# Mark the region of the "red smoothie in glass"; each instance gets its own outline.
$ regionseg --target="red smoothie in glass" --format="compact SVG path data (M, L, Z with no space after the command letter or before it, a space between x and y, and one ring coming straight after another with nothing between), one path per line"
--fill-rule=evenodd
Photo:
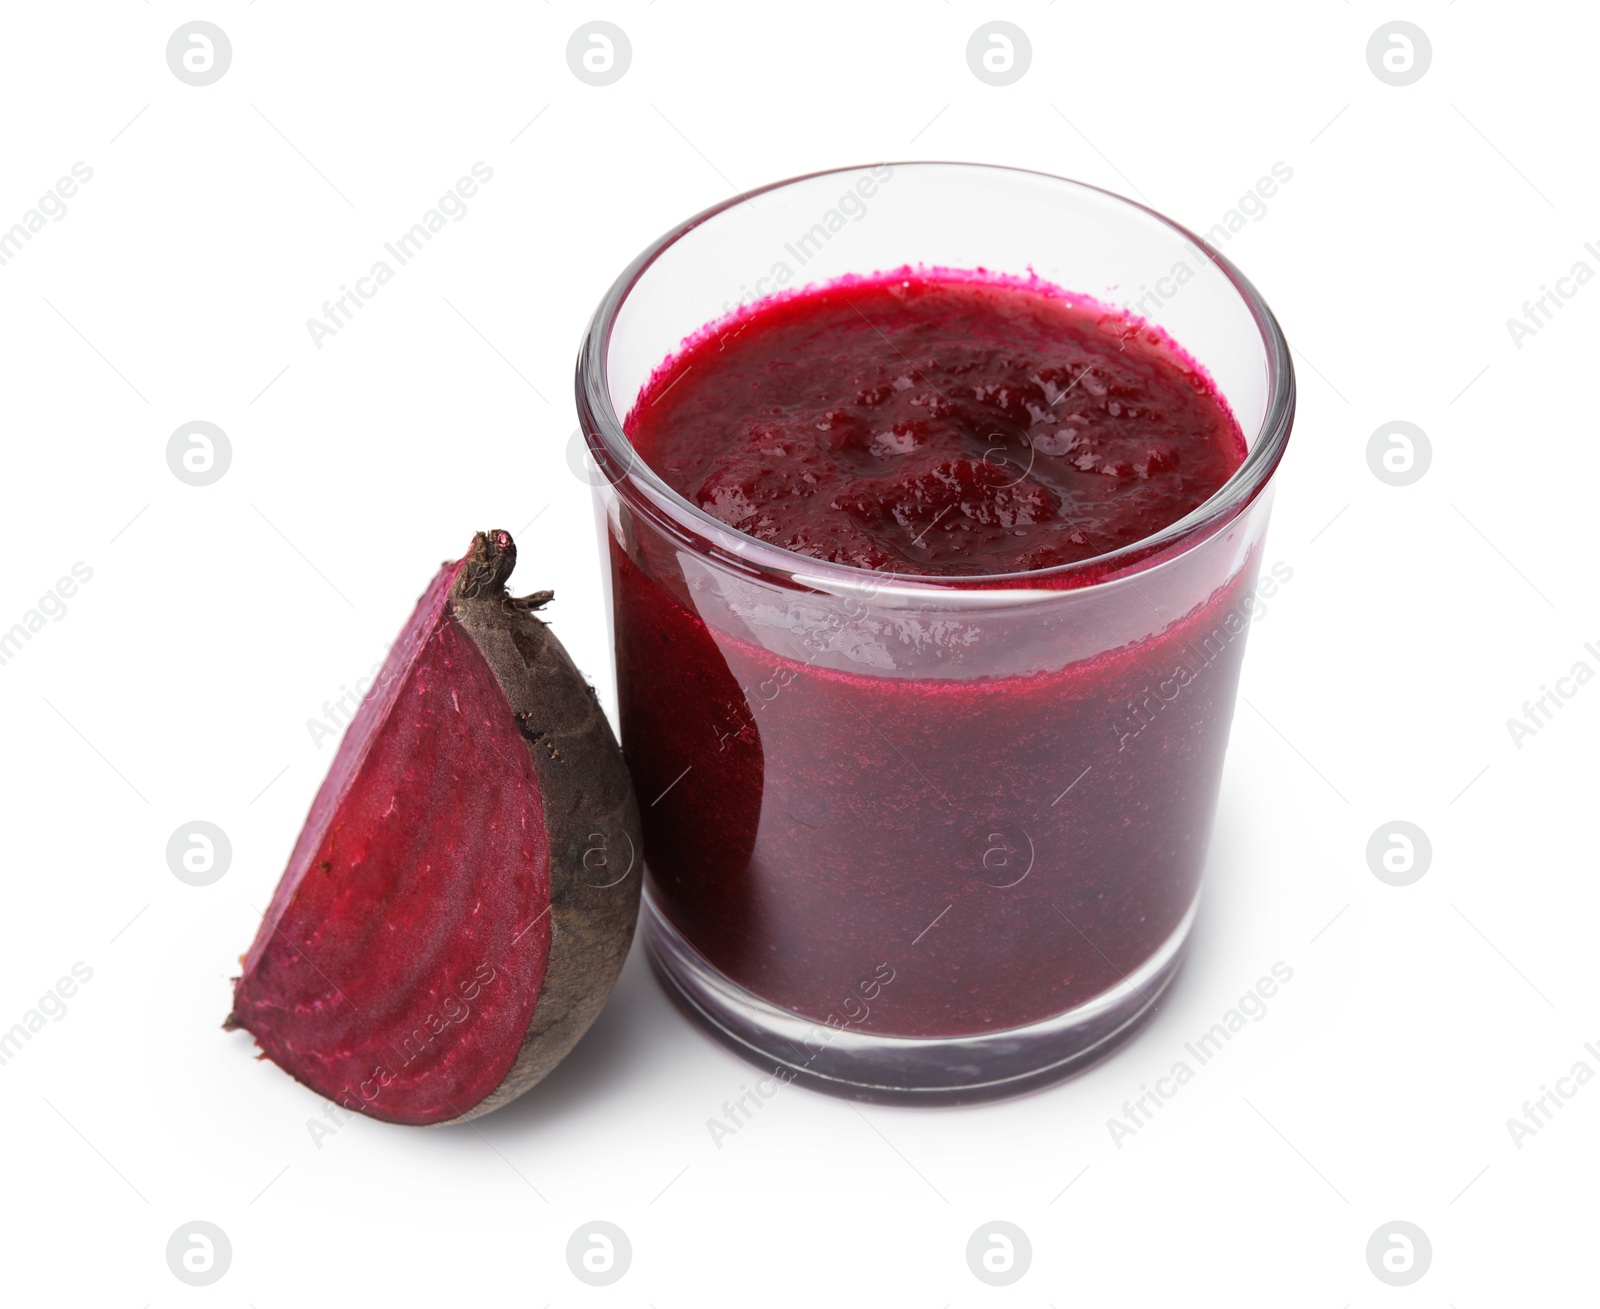
M1026 1025L1063 1013L1110 989L1148 960L1184 921L1199 886L1257 566L1251 556L1197 608L1164 614L1160 582L1141 595L1161 616L1142 640L1065 665L996 678L895 677L779 654L710 626L611 539L622 740L642 803L651 895L668 920L721 972L767 1002L814 1020L895 1037L961 1036ZM1035 283L904 270L763 301L702 332L653 374L624 426L641 459L685 499L740 532L802 555L888 575L970 577L981 588L1083 585L1026 573L1094 558L1136 543L1183 517L1220 489L1246 455L1240 428L1204 373L1163 334L1100 304Z

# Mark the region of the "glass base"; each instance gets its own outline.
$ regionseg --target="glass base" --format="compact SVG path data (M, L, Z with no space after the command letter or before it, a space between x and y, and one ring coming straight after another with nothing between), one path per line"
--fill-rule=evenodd
M779 1078L857 1099L901 1103L957 1103L998 1098L1036 1089L1081 1072L1117 1048L1149 1017L1182 963L1199 901L1194 902L1177 928L1147 962L1112 989L1071 1010L1027 1026L970 1036L939 1038L894 1037L828 1026L777 1008L733 982L712 966L662 915L646 886L640 927L652 965L680 1006L738 1053Z

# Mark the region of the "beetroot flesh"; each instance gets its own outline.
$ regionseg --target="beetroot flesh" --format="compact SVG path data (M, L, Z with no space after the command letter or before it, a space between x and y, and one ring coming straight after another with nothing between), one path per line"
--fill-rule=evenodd
M248 955L227 1026L248 1028L266 1056L326 1098L385 1121L422 1126L477 1116L531 1086L569 1049L599 1010L626 953L638 900L637 811L617 747L587 685L533 611L549 593L517 601L503 591L516 553L508 533L478 536L467 559L445 565L429 586L345 735ZM596 876L596 836L607 833L613 862Z

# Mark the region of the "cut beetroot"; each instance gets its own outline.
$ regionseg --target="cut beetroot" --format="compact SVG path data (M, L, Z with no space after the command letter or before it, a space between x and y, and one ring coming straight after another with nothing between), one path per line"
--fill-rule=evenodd
M597 1016L623 963L636 921L641 882L638 810L618 746L592 691L536 612L552 597L547 591L516 600L504 588L517 554L508 532L479 533L465 559L445 565L426 591L343 739L244 965L226 1026L249 1029L266 1056L318 1093L349 1108L395 1124L435 1124L468 1119L497 1108L535 1084L565 1055Z

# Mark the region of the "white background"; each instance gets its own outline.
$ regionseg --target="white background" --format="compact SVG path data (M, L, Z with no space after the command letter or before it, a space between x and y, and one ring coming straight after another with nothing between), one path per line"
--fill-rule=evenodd
M4 1066L3 1298L17 1305L600 1304L1433 1305L1591 1302L1600 1082L1587 1084L1519 1150L1505 1124L1600 1041L1594 958L1593 739L1600 685L1590 684L1518 749L1505 722L1600 642L1593 588L1595 283L1518 349L1505 323L1600 240L1589 63L1600 29L1579 6L1453 4L948 4L379 6L156 2L6 6L0 50L0 228L18 220L80 159L94 178L0 270L5 465L0 630L19 620L79 560L94 576L0 671L7 872L0 960L0 1030L21 1019L77 960L94 975ZM990 1107L922 1110L860 1106L790 1087L718 1149L705 1125L753 1074L672 1009L636 953L594 1032L536 1093L471 1127L422 1132L361 1120L314 1141L324 1104L219 1027L235 973L332 752L305 724L380 658L434 568L484 526L518 532L520 589L555 588L554 628L612 702L589 492L568 466L572 364L582 327L611 278L660 231L738 189L824 166L916 156L1038 167L1131 193L1203 232L1281 159L1294 177L1226 248L1273 304L1297 353L1302 399L1265 556L1294 570L1252 636L1193 959L1156 1019L1116 1057L1064 1086ZM1105 1125L1277 960L1295 971L1268 1010L1120 1150ZM304 324L480 159L495 171L469 208L319 351ZM1023 1280L996 1291L968 1272L967 1238L993 1218L1020 1225L1034 1250ZM586 1287L566 1267L568 1236L594 1218L628 1232L633 1264L611 1288ZM1411 1288L1386 1287L1367 1268L1368 1236L1398 1218L1429 1234L1433 1265ZM186 86L166 65L168 35L200 17L229 33L233 62L213 86ZM567 38L594 17L621 25L633 45L627 75L598 89L568 71ZM976 26L1003 17L1030 35L1032 66L1010 87L984 85L964 57ZM196 1218L221 1226L234 1251L223 1280L195 1290L168 1271L168 1237ZM234 847L226 876L197 889L168 871L167 838L193 818L219 824ZM1432 38L1432 66L1410 87L1385 85L1364 54L1375 28L1403 16ZM1422 826L1434 849L1425 877L1396 889L1368 870L1368 837L1396 817ZM1412 486L1386 486L1367 467L1368 437L1397 418L1429 433L1433 463ZM168 436L198 418L228 433L233 462L213 486L186 486L167 467Z

